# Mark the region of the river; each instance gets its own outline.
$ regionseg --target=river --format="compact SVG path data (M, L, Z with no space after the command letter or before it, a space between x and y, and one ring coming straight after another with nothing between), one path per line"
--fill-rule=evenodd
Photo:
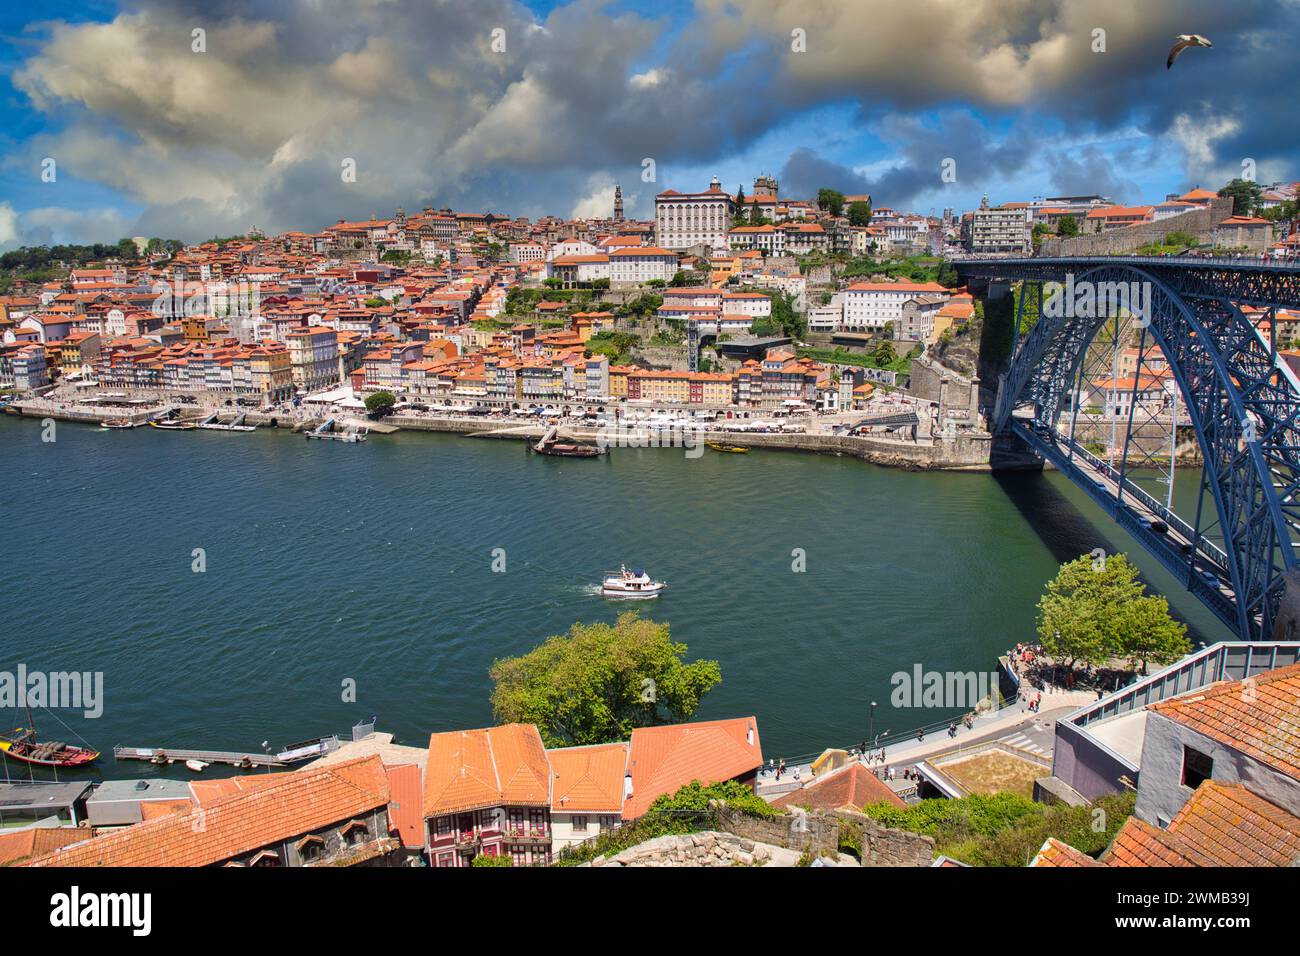
M65 710L35 716L42 739L86 740L107 754L92 773L118 777L155 772L144 764L113 764L112 745L255 750L345 729L371 714L401 742L424 746L429 732L491 724L489 666L495 658L520 654L578 621L610 620L632 607L668 624L691 656L718 659L724 680L704 701L699 718L757 714L765 754L792 754L859 742L867 735L869 702L880 701L874 729L899 732L947 714L889 709L890 675L904 669L990 671L999 652L1033 636L1035 603L1061 561L1094 549L1127 550L1200 640L1223 640L1229 632L1060 474L907 473L844 458L761 451L687 458L680 449L620 449L597 461L528 456L521 443L418 433L374 436L364 445L309 441L283 430L241 434L105 430L62 422L48 444L37 421L0 417L0 563L6 575L0 669L103 672L103 714L93 719ZM593 592L602 572L624 562L642 567L671 586L657 602L610 602ZM1194 496L1195 474L1180 475L1179 500ZM504 549L505 573L493 572L494 549ZM343 700L347 681L355 681L356 702ZM201 549L207 570L195 572L195 549Z

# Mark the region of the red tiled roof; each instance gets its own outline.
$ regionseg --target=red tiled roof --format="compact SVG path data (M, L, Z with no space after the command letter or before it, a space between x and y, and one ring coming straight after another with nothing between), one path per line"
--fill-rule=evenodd
M1202 783L1170 824L1168 830L1192 850L1202 866L1290 866L1300 862L1300 818L1253 793L1240 784L1230 785L1208 780Z
M1300 778L1300 663L1270 671L1247 681L1228 681L1215 683L1203 691L1156 703L1149 710L1208 736L1269 765L1295 779Z
M272 784L237 793L186 813L172 813L67 848L32 862L32 866L156 866L175 867L212 865L385 806L391 795L380 757L370 756L349 762L270 776L276 778Z
M795 806L831 810L850 807L856 810L869 803L884 802L899 808L906 808L906 803L889 787L858 760L847 766L817 777L799 789L783 795L773 801L773 806L780 807Z
M562 748L546 751L553 775L552 809L557 812L584 812L618 814L623 810L625 781L630 745L624 741L610 744Z
M89 829L72 827L31 827L19 831L0 834L0 867L21 862L29 858L42 856L64 846L91 838L93 833Z
M427 817L465 810L505 805L547 806L550 795L550 766L537 728L530 724L511 724L498 727L442 733L431 735L425 779L423 814Z
M1071 846L1053 837L1049 837L1041 847L1039 852L1030 865L1034 867L1063 868L1086 867L1098 867L1104 865Z
M389 820L391 829L397 831L404 847L415 849L422 848L425 844L422 808L422 785L420 767L414 763L384 767L390 789Z
M1100 859L1104 865L1119 867L1191 867L1199 865L1192 857L1192 851L1175 836L1136 817L1129 817Z
M635 819L643 814L656 797L674 792L681 787L697 780L705 784L717 783L742 776L755 770L762 764L761 744L758 735L756 718L750 717L634 729L631 737L630 767L634 791L624 807L624 819Z

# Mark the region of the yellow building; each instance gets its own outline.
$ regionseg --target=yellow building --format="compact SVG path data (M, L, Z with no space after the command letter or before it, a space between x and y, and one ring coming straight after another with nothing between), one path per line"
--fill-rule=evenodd
M283 345L275 342L266 342L253 347L249 354L250 368L254 389L269 400L274 401L286 400L292 397L294 389L292 366L289 350Z
M629 388L629 375L638 370L633 366L622 366L612 365L609 370L609 380L610 398L620 398L624 399L628 398Z

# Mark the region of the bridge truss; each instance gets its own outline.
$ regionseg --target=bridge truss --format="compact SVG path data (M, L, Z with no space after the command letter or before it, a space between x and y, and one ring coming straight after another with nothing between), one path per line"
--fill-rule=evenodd
M1270 637L1288 572L1300 562L1300 383L1276 351L1276 310L1300 307L1300 267L1244 261L1122 257L1080 258L959 261L956 268L966 278L996 278L1022 282L1010 367L1001 380L990 424L994 433L1015 433L1078 484L1238 635L1247 641ZM1134 373L1122 449L1109 448L1110 462L1090 451L1074 437L1089 350L1096 351L1098 336L1119 338L1137 329L1139 364L1150 345L1158 349L1168 364L1180 406L1169 418L1175 439L1181 419L1191 430L1204 462L1194 517L1174 514L1171 493L1163 504L1141 487L1137 472L1142 456L1130 460L1132 427L1144 376ZM1143 310L1095 308L1095 315L1041 307L1058 291L1051 284L1072 282L1074 289L1142 288ZM1027 335L1020 335L1025 302L1037 298L1039 318ZM1263 310L1248 318L1242 306Z

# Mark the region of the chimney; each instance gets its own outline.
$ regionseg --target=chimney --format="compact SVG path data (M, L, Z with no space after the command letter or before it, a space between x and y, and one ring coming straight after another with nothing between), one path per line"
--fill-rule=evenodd
M752 724L747 727L747 744L752 747L754 743L754 728Z
M630 771L625 774L624 787L624 799L629 799L633 794L633 779Z

